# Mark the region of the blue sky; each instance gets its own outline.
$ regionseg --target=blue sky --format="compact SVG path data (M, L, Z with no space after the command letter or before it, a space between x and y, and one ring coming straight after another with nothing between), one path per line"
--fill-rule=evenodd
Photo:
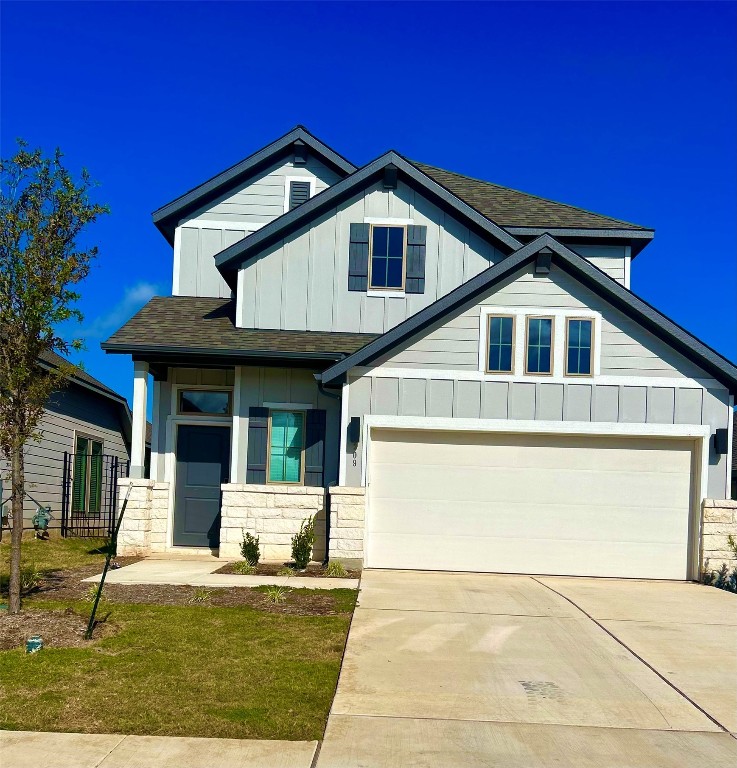
M150 212L301 123L358 165L394 147L407 157L655 228L656 239L632 264L632 290L733 361L737 347L736 118L735 4L726 2L456 3L285 3L3 2L0 21L0 145L4 157L11 153L16 135L46 150L61 147L72 170L87 167L100 184L95 197L109 204L113 213L89 232L101 255L83 289L85 353L81 357L88 371L130 398L132 369L129 359L102 354L98 345L153 295L170 293L172 251L150 221Z

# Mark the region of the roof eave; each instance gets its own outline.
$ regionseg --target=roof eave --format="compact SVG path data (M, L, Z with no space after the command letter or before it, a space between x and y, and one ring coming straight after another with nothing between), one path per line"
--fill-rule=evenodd
M218 349L198 347L190 347L103 342L100 347L108 354L127 354L139 359L158 359L164 356L168 358L178 358L187 360L194 357L207 358L216 358L232 360L253 359L294 360L303 360L329 362L340 361L347 354L342 352L318 352L239 349L234 348Z
M326 164L344 176L354 172L357 168L346 159L318 139L302 126L297 126L291 131L265 147L153 212L152 217L154 223L169 243L173 245L175 228L181 219L211 201L227 193L228 189L246 180L284 155L289 153L296 141L302 141Z
M594 240L605 243L610 242L614 244L628 244L631 248L631 257L633 258L643 250L653 239L655 235L655 230L622 228L546 227L516 226L506 225L505 229L516 237L522 238L539 236L547 233L561 242L582 243L590 240Z

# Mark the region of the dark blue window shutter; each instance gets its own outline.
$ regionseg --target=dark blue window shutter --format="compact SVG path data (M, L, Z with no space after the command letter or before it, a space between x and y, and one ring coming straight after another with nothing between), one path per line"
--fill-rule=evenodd
M250 407L249 412L248 443L247 454L247 465L246 482L252 484L265 484L268 446L268 427L269 409L260 407Z
M405 293L414 293L419 294L424 293L425 287L426 238L427 226L407 226L407 233L406 270Z
M367 291L368 285L369 241L370 225L361 223L351 223L350 228L348 291Z
M315 409L306 411L305 448L304 459L305 463L304 482L306 486L324 487L324 468L326 421L326 410Z
M310 199L310 183L301 181L291 181L289 189L289 210L292 210Z

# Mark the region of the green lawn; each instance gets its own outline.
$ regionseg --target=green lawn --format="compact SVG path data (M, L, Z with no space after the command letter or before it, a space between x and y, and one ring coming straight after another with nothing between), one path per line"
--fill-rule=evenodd
M292 590L288 599L294 608L291 614L248 606L224 607L208 604L166 606L115 602L103 603L99 614L117 627L117 632L82 648L46 648L36 655L26 655L23 650L0 651L0 729L15 729L273 739L321 739L334 692L355 597L353 590L331 590L334 615L300 615L298 607L307 590ZM29 541L38 568L45 571L85 566L104 559L102 555L88 553L100 544L72 539L43 548ZM42 611L69 607L86 617L90 603L51 601L41 595L24 600L24 611ZM5 541L2 546L2 570L6 572L8 561Z

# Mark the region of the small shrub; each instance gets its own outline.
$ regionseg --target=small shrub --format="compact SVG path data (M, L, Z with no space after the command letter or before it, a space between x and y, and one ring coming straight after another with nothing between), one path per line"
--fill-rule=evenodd
M257 566L260 558L259 536L254 536L248 532L244 532L240 550L244 560L251 566Z
M330 577L347 577L347 572L345 568L341 562L337 561L329 561L326 571L326 575Z
M30 591L38 587L43 576L42 572L34 564L23 566L20 573L21 591Z
M96 599L99 585L91 584L88 589L81 598L86 602L93 603ZM103 602L104 598L102 595L99 602Z
M255 574L256 570L255 566L250 564L246 561L239 561L234 564L233 568L235 573L242 575L251 575Z
M294 568L290 566L284 566L279 569L276 574L278 576L284 576L289 577L294 576L295 572Z
M285 586L268 586L265 590L265 594L268 600L273 604L279 604L285 602L289 593L291 590Z
M311 516L302 522L299 532L292 537L292 558L297 568L302 569L306 568L310 561L315 540L315 516Z
M704 584L728 591L733 593L737 593L737 567L731 568L724 562L718 571L712 570L705 570L702 574L702 581Z
M212 590L208 589L204 587L196 587L191 597L189 602L195 604L199 604L207 602L210 598L212 594Z

